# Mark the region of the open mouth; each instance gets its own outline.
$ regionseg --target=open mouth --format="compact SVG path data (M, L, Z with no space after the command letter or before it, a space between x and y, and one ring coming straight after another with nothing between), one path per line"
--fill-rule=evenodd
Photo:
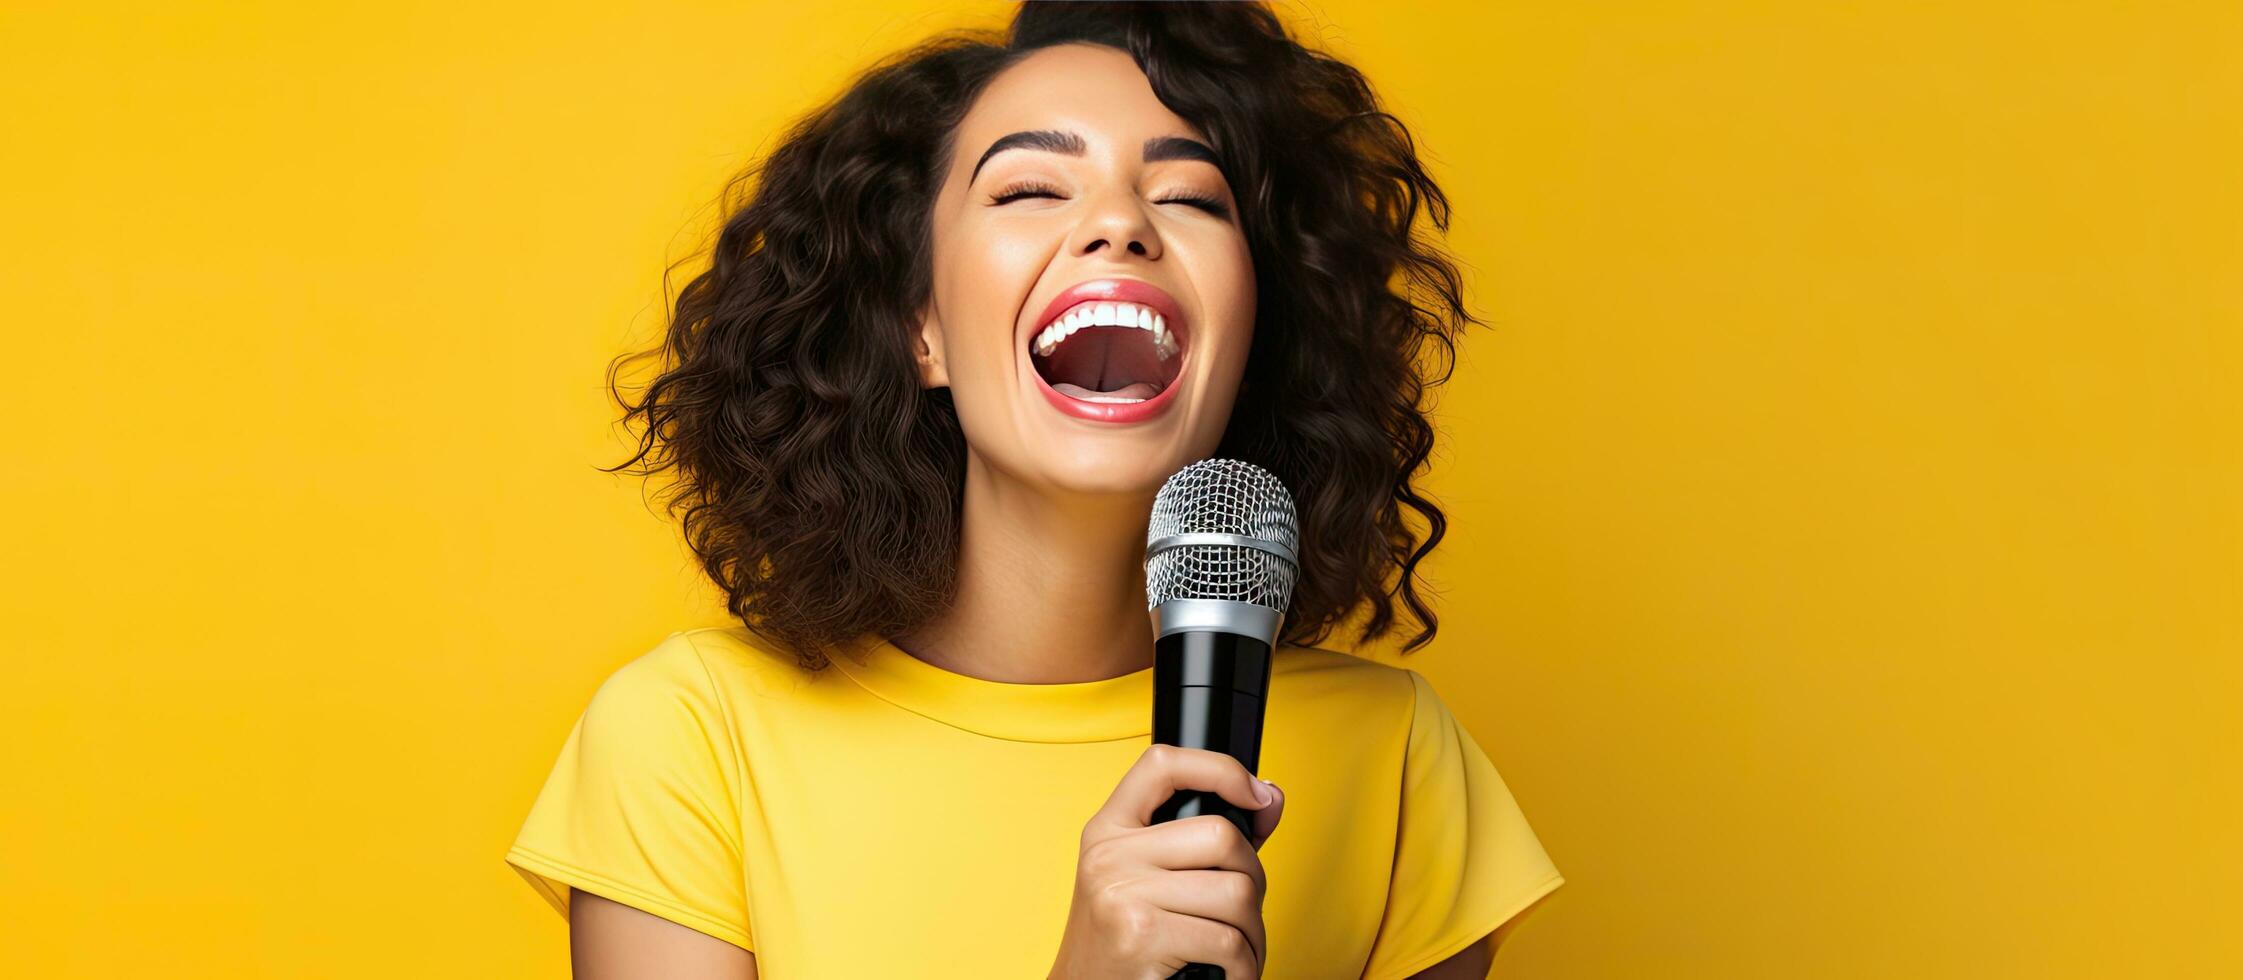
M1145 304L1099 300L1076 304L1030 339L1031 364L1050 389L1070 399L1097 404L1127 405L1148 402L1168 390L1180 374L1185 344L1181 329L1172 332L1164 314Z

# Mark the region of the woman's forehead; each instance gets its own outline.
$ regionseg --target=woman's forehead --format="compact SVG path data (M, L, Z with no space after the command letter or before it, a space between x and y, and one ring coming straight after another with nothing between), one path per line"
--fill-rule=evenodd
M973 169L992 145L1012 134L1026 132L1069 134L1087 156L1119 156L1134 160L1145 140L1174 134L1205 140L1198 130L1161 103L1142 71L1125 51L1097 45L1068 44L1039 50L1003 71L987 85L959 125L955 168ZM1049 141L1038 141L1029 148L1070 153Z

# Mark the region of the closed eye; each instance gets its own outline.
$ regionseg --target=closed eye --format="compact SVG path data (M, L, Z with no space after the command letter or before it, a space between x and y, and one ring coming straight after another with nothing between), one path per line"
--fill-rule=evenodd
M1059 198L1058 189L1047 184L1031 183L1017 185L995 195L992 200L992 204L1001 205L1024 197L1044 197Z
M1191 205L1218 217L1228 218L1230 212L1226 204L1218 199L1206 197L1190 196L1184 196L1164 199L1155 203L1179 203Z
M1162 199L1154 203L1163 204L1187 204L1217 217L1228 218L1230 213L1228 206L1218 198L1186 195ZM1001 205L1020 199L1032 197L1062 198L1056 189L1045 185L1030 184L1012 188L998 194L992 200L992 204Z

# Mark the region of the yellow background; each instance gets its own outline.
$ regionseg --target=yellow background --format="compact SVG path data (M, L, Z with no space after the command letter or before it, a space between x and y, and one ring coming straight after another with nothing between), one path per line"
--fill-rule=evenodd
M2243 6L2205 4L1331 3L1285 7L1308 37L1361 64L1413 130L1458 207L1453 238L1485 318L1442 405L1446 440L1434 481L1456 529L1432 571L1448 595L1439 645L1408 662L1432 678L1502 769L1569 882L1498 957L1498 977L2213 977L2243 967ZM593 469L623 458L602 371L661 326L661 267L693 254L720 183L869 59L944 27L1001 22L1009 8L990 3L462 4L12 5L0 19L0 314L7 318L6 681L0 684L0 955L17 976L564 976L563 925L500 860L575 715L604 674L675 628L724 622L721 609L635 481Z

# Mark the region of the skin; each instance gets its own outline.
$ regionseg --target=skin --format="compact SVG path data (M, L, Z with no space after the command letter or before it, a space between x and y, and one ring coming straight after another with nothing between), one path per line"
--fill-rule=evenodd
M956 600L941 617L893 641L912 655L954 673L1005 683L1071 683L1109 678L1151 667L1154 636L1143 605L1142 548L1152 498L1169 473L1213 453L1226 426L1252 338L1257 284L1235 197L1218 166L1198 159L1144 161L1146 139L1207 137L1162 104L1126 52L1071 43L1037 51L992 80L960 123L948 173L933 205L933 297L917 323L922 384L949 387L968 443ZM1261 807L1246 768L1221 753L1152 745L1085 827L1069 921L1053 977L1100 977L1129 954L1152 956L1147 944L1220 936L1238 955L1233 980L1258 977L1261 949L1259 846L1276 828L1284 797ZM1109 277L1144 279L1174 296L1190 329L1175 401L1157 418L1126 424L1081 420L1055 411L1038 389L1028 345L1051 298L1078 282ZM755 978L753 953L626 905L576 891L570 913L575 976L597 980ZM1208 789L1258 812L1252 843L1215 816L1147 826L1144 815L1178 788ZM1070 131L1081 139L1081 155L1027 147L999 151L974 171L985 150L1003 135L1028 130ZM1505 930L1500 930L1416 977L1483 978ZM1205 898L1221 875L1246 895L1224 905ZM1048 186L1052 195L997 199L1031 184ZM1066 595L1067 603L1020 602L1029 595ZM1213 198L1214 211L1179 198Z

